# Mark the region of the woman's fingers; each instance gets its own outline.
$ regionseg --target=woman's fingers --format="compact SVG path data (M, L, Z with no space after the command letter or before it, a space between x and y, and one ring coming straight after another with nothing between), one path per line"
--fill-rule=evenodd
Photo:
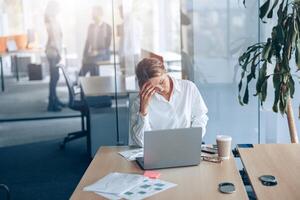
M156 91L154 87L154 90L151 91L148 96L149 96L149 98L153 96Z
M140 96L142 96L142 95L145 91L145 89L148 84L147 82L146 84L144 84L140 90L139 94L140 92Z
M155 87L153 87L151 88L145 92L145 96L149 98L150 97L151 97L153 92L153 95L155 91Z
M142 87L140 90L140 92L144 91L146 87L147 87L152 84L150 83L152 82L146 82Z
M142 90L140 95L143 97L153 90L154 88L155 90L155 87L151 85L149 85L145 87L143 91Z

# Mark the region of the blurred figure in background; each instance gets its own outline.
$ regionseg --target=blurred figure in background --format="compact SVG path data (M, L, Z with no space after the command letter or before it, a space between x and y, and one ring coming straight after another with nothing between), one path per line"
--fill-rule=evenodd
M99 75L98 67L101 61L110 60L110 47L112 35L112 30L111 26L103 21L103 10L101 6L94 6L92 10L92 15L93 23L89 25L88 30L83 56L82 67L79 74L81 76L85 76L89 71L91 76Z
M46 48L46 54L49 64L50 79L49 86L49 92L48 111L61 111L61 107L65 107L65 104L61 102L58 98L56 90L57 85L59 78L59 69L57 66L58 63L61 62L62 57L63 45L63 36L62 32L61 27L57 19L57 15L59 14L60 10L59 4L56 0L52 0L48 2L45 12L45 23L47 31L48 37Z
M120 62L120 67L123 73L128 76L135 75L135 67L139 60L140 60L141 52L142 27L141 23L133 16L132 11L132 0L126 0L122 1L122 5L119 6L120 17L123 19L123 24L119 25L117 31L120 38L119 54Z

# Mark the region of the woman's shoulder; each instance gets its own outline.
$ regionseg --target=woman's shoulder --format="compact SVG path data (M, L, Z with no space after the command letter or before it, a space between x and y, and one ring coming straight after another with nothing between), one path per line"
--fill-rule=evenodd
M140 105L140 99L139 95L136 96L130 99L131 103L130 102L131 106L132 107L136 107Z
M193 82L189 80L179 79L174 79L177 83L179 87L184 88L182 89L195 88L196 86Z

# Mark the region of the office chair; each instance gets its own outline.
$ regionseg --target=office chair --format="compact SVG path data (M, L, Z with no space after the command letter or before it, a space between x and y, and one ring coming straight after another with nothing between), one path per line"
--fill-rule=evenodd
M85 128L85 118L87 114L87 109L85 105L85 102L81 99L80 92L76 92L75 88L76 88L75 84L71 82L71 81L67 73L64 65L60 65L58 66L62 71L63 75L65 79L69 94L69 100L68 107L73 110L78 111L80 111L81 115L81 130L76 132L70 133L66 136L60 146L61 149L65 148L65 144L73 140L83 137L87 136L87 131Z
M6 195L6 199L9 200L10 200L10 192L8 186L4 185L5 184L0 184L0 188L2 191L3 189ZM1 196L0 198L2 199Z
M81 97L81 92L76 92L76 86L70 79L67 73L66 68L64 65L58 65L58 67L62 70L67 86L69 94L69 100L68 107L73 110L78 111L80 111L81 115L81 130L76 132L70 133L65 137L63 141L60 145L60 148L63 149L65 148L65 144L71 141L88 135L88 130L86 130L85 125L85 118L87 118L88 112L88 106L86 102ZM111 107L112 104L111 97L105 96L101 97L91 98L89 100L89 104L91 107L102 108L107 107Z

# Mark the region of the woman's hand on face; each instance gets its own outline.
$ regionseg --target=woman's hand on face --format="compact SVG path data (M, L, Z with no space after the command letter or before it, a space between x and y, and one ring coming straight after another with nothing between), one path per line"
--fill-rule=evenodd
M144 117L147 114L148 110L149 103L151 98L154 94L156 91L156 87L155 87L150 83L152 82L146 82L142 87L139 94L140 96L140 112Z

